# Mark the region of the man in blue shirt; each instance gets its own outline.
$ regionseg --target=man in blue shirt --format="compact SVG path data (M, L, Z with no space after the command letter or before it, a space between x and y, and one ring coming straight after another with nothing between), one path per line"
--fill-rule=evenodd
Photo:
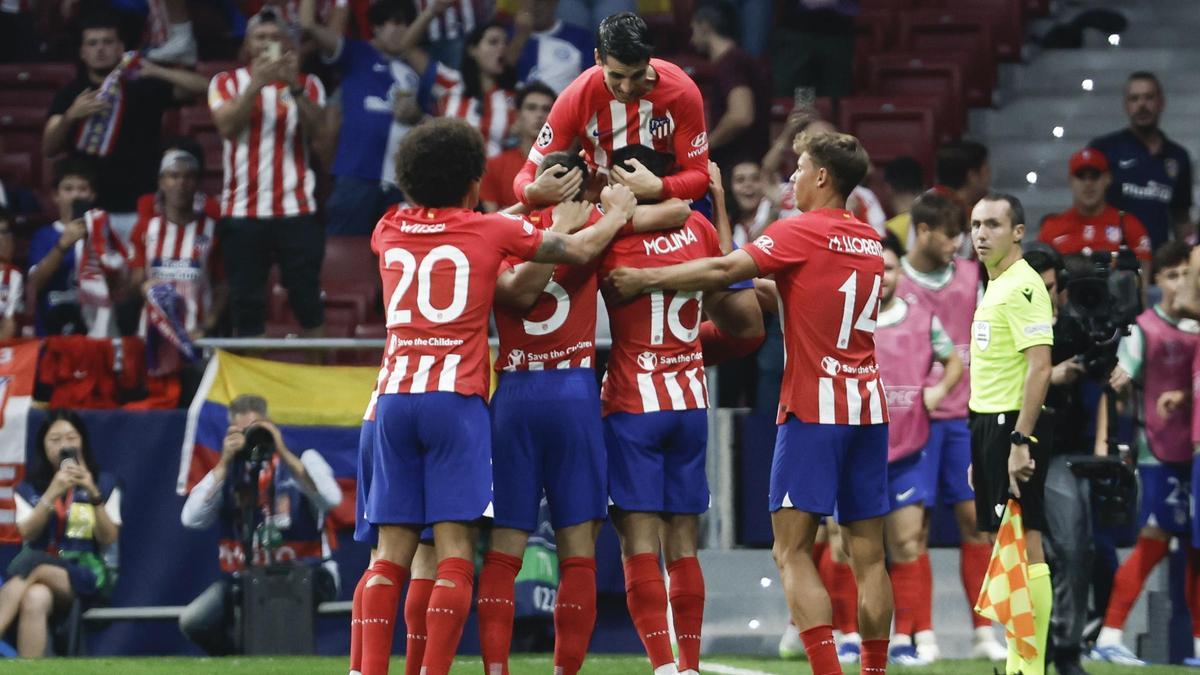
M516 45L525 40L515 63L519 82L523 84L539 81L549 85L557 95L593 63L594 39L592 33L581 27L555 18L560 0L524 0L521 11L515 15L512 44Z
M1154 250L1171 238L1186 239L1194 232L1189 213L1192 205L1192 172L1189 154L1184 148L1168 139L1158 125L1166 102L1160 82L1152 72L1138 71L1129 76L1124 97L1125 110L1130 122L1128 128L1093 140L1090 145L1105 154L1114 178L1106 196L1109 203L1136 216L1146 226Z
M336 182L326 205L328 235L368 235L388 207L401 201L402 196L395 182L394 156L401 139L432 109L434 77L427 71L424 78L405 58L410 48L410 26L415 19L413 3L403 0L376 0L367 11L373 34L371 41L347 39L316 22L313 11L304 11L314 0L306 0L302 5L301 19L303 26L315 39L326 62L332 64L341 74L342 127L332 171ZM423 58L426 63L422 71L436 70L436 62Z

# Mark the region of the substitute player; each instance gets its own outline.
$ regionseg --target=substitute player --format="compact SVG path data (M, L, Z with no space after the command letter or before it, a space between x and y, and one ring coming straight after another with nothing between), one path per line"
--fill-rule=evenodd
M680 169L663 178L635 162L632 170L612 169L612 176L618 183L628 186L639 199L701 199L708 187L708 147L703 102L697 86L683 70L668 61L652 58L651 36L646 22L633 13L625 12L604 18L597 30L595 66L584 72L560 94L520 173L514 178L513 191L520 201L534 207L566 201L578 186L579 175L540 174L535 181L535 170L547 153L570 150L579 140L588 163L604 175L613 165L613 153L628 145L644 145L675 156Z
M575 675L585 658L596 616L595 541L607 512L607 469L599 395L594 372L597 305L596 261L583 265L553 265L507 260L498 282L494 315L501 348L495 365L501 376L492 403L495 512L489 550L479 580L477 601L481 650L486 672L507 674L515 607L515 582L529 535L536 529L542 494L548 499L560 563L560 581L554 613L556 673ZM566 233L595 222L603 215L583 198L582 189L568 202L532 213L528 218L536 226ZM636 208L630 231L678 227L692 212L680 199ZM538 171L589 173L585 162L575 153L548 154Z
M1154 283L1162 292L1161 302L1140 314L1129 335L1121 340L1118 362L1110 382L1118 392L1135 386L1138 415L1138 472L1141 487L1140 528L1136 545L1116 573L1103 624L1091 658L1127 666L1147 665L1123 644L1124 623L1150 573L1167 554L1171 538L1178 537L1187 545L1191 531L1190 490L1192 451L1192 364L1197 350L1200 328L1195 321L1182 318L1175 308L1175 298L1186 277L1190 246L1177 240L1160 246L1153 257Z
M911 246L901 261L902 274L897 293L906 300L925 304L939 317L965 367L969 367L972 316L982 291L979 264L954 256L961 247L967 216L960 201L950 192L936 188L919 195L911 209ZM928 510L938 501L953 508L960 535L960 576L974 628L971 657L1004 660L1008 651L997 642L989 621L972 610L986 575L992 547L986 534L979 532L976 519L974 493L967 481L967 467L972 463L967 404L970 393L970 373L964 369L964 376L931 413L930 434L924 451ZM914 622L916 651L924 661L935 661L939 653L932 627L933 576L926 546L929 534L927 522L922 532L918 597L921 603ZM939 363L929 377L934 384L944 376Z
M884 562L883 517L890 510L887 495L887 405L878 376L873 343L883 267L880 243L874 230L845 211L845 199L866 174L870 162L857 138L842 134L824 134L798 140L793 148L800 157L792 180L797 205L804 214L774 222L752 245L728 255L651 269L617 269L609 279L626 296L652 289L688 291L723 288L736 281L773 274L780 297L787 357L784 375L770 497L776 543L774 549L794 623L800 631L815 674L841 673L832 632L830 601L812 560L813 543L821 518L837 510L859 590L859 626L863 639L861 673L885 672L892 615L892 593Z
M613 345L601 394L608 459L608 486L614 524L621 540L629 611L656 675L698 674L705 589L697 554L699 517L710 505L706 466L708 396L701 344L701 293L658 290L622 303L606 288ZM657 267L722 253L715 228L701 214L693 213L680 229L623 237L615 241L601 263L601 278L617 266ZM758 344L764 335L761 314L753 288L730 291L727 286L703 294L703 307L722 333ZM650 148L629 145L614 154L618 166L634 160L659 176L665 174L669 162ZM670 603L679 650L678 667L672 652L666 613L668 598L659 561L661 551L670 579Z
M1041 533L1045 529L1044 490L1051 439L1047 420L1037 425L1049 382L1051 368L1052 306L1043 278L1023 259L1020 242L1025 233L1024 210L1018 198L995 192L984 197L974 206L971 216L972 241L978 257L986 267L990 283L976 309L972 326L971 359L972 381L969 407L971 411L972 471L979 528L993 533L999 529L1002 510L1011 495L1021 503L1029 562L1028 575L1039 655L1033 662L1020 659L1013 638L1009 638L1006 674L1044 675L1047 638L1053 598L1049 568L1045 562Z
M490 512L492 489L490 426L485 400L488 383L486 329L500 266L507 255L547 262L584 263L599 254L631 216L636 202L625 187L610 188L602 197L607 214L592 227L568 236L540 230L520 217L475 214L485 155L479 134L462 120L436 119L417 127L403 140L397 156L397 176L414 207L390 211L375 229L371 246L378 255L387 303L388 344L376 412L377 424L366 519L378 528L380 549L362 593L362 675L386 674L399 595L425 524L432 523L439 562L427 614L427 642L421 671L427 675L448 673L470 608L474 573L474 549L469 523Z

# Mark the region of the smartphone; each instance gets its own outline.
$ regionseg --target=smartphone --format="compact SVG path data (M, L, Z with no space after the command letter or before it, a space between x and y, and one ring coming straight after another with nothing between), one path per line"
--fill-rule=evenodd
M816 96L814 87L808 87L803 86L794 88L794 109L799 110L811 110L814 105Z
M85 217L86 213L94 207L94 203L90 200L82 199L77 199L72 202L71 212L73 220L81 219Z
M282 52L282 46L280 42L272 40L273 41L268 42L265 48L265 54L272 60L277 60L281 58Z

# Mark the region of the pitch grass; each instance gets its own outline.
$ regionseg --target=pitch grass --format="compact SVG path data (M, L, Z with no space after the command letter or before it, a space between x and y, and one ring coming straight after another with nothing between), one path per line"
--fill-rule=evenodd
M149 658L53 659L35 661L0 660L0 673L16 675L61 675L65 673L84 675L345 675L347 664L346 657L258 657L200 658L153 657ZM785 662L776 660L715 656L704 661L744 670L744 675L806 675L811 672L806 662ZM590 656L582 672L586 675L649 675L650 669L644 657ZM889 667L889 672L905 675L992 675L993 665L983 661L944 661L925 668ZM1085 668L1093 675L1112 675L1135 672L1139 675L1162 675L1187 673L1193 670L1175 666L1154 666L1135 670L1106 664L1085 663ZM511 675L546 675L552 672L550 655L513 657ZM453 675L477 675L482 671L478 658L463 657L457 660L452 671ZM395 657L389 671L397 675L403 675L403 660ZM847 675L858 673L856 668L847 669ZM714 673L701 665L702 674Z

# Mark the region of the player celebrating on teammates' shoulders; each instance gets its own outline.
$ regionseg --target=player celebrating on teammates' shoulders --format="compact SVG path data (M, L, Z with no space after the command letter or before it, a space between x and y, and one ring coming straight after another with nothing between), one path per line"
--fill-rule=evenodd
M632 170L616 168L611 171L616 182L628 186L639 199L700 199L708 188L708 146L702 98L694 81L675 64L651 57L650 31L645 21L633 13L625 12L607 17L597 29L596 65L583 73L559 95L524 167L513 181L513 192L521 202L536 207L565 200L577 189L576 178L543 173L534 180L535 170L547 153L568 150L579 140L588 163L604 173L614 165L613 153L627 145L643 145L674 155L681 168L671 176L660 177L634 161Z
M963 364L939 319L924 302L902 299L897 293L903 247L894 233L887 231L884 238L882 292L875 343L881 378L887 393L889 416L889 498L892 510L885 519L885 525L895 606L895 627L889 659L901 665L926 665L929 661L918 654L912 640L919 615L930 605L929 588L922 583L921 556L925 554L926 528L925 509L930 500L924 465L929 459L924 449L930 437L930 412L936 409L963 376ZM935 363L943 367L940 374L930 378Z
M390 211L375 229L371 246L378 255L387 303L388 338L376 412L376 437L365 517L378 528L378 557L366 573L361 602L363 675L386 674L399 595L425 524L432 523L438 560L437 579L430 597L422 672L428 675L448 674L470 607L474 573L474 549L469 524L488 512L492 499L490 421L484 400L487 394L487 324L501 264L508 255L545 262L585 263L600 253L631 216L636 203L630 191L618 185L602 196L607 214L592 227L569 236L540 230L520 217L475 214L485 157L480 134L459 119L436 119L417 127L404 138L397 156L397 178L415 207Z
M605 288L613 345L601 394L608 454L608 481L614 521L621 541L629 611L656 675L698 674L705 591L702 572L697 557L699 516L710 505L706 466L708 396L701 345L701 292L656 291L623 303ZM622 237L613 243L600 265L601 278L619 265L662 266L721 253L717 231L702 215L693 212L682 227L669 231ZM716 326L710 340L723 355L736 357L754 349L764 337L761 313L754 290L749 286L734 291L725 286L704 292L703 307ZM614 166L629 165L635 160L656 175L664 175L670 160L646 146L631 145L614 152ZM672 652L666 612L668 599L659 559L661 551L670 577L670 603L679 650L678 667Z
M706 258L668 267L614 270L608 279L624 295L634 295L650 289L685 291L725 288L737 281L774 273L780 298L787 351L770 493L776 556L794 623L799 628L815 673L841 673L832 633L830 601L812 560L813 542L822 517L837 511L849 549L860 596L859 626L863 641L861 673L885 673L892 614L892 593L884 562L883 517L889 510L887 491L887 409L875 362L873 337L883 268L880 241L871 227L855 219L845 208L845 199L866 174L870 161L857 139L845 134L825 134L798 140L794 148L799 156L793 182L797 206L806 213L774 223L751 245L722 257Z

